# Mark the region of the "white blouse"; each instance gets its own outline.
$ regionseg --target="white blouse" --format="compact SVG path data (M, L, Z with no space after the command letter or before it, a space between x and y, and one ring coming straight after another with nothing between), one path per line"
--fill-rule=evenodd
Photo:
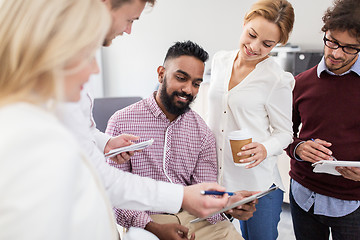
M245 190L264 190L269 188L273 184L278 185L283 191L284 189L277 165L277 158L292 140L292 91L295 81L293 76L285 71L270 57L257 64L254 70L244 79L237 85L230 90L228 88L233 66L238 50L230 51L222 51L215 54L212 65L211 80L211 85L209 91L209 110L208 123L215 135L217 143L217 150L219 174L218 179L220 184L226 187L228 191ZM244 128L248 128L253 136L253 142L258 142L264 145L267 151L267 158L254 168L249 169L235 166L233 162L229 141L227 137L228 133L235 130L239 130Z

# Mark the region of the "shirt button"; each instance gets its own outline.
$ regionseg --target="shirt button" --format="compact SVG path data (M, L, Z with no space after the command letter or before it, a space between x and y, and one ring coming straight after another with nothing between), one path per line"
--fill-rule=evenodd
M223 167L219 167L220 171L222 168Z
M222 148L220 148L220 151L222 151Z
M221 132L224 132L224 130L221 130Z
M223 112L226 113L226 110Z

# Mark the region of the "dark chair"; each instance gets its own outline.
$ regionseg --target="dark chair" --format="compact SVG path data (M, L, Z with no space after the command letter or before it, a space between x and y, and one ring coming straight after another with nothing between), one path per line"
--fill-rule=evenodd
M109 118L118 110L119 110L132 104L141 100L143 99L140 97L114 97L112 98L98 98L94 99L93 115L96 125L96 126L100 131L105 132Z

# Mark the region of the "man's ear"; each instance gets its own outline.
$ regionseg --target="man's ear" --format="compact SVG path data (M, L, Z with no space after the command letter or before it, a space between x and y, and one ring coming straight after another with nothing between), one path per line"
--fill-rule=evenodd
M158 78L159 83L162 83L164 78L165 72L165 68L162 66L160 66L157 68Z

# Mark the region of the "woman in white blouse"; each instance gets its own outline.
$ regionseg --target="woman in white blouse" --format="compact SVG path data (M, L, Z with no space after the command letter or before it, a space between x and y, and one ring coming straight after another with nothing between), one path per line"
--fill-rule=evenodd
M236 191L240 189L251 190L265 190L274 185L279 186L278 190L260 199L253 217L246 221L239 221L244 239L268 240L278 238L277 225L280 219L281 206L283 199L283 186L277 166L277 158L292 140L292 124L291 120L292 104L292 91L294 84L294 79L292 75L286 72L269 56L269 52L279 43L283 44L287 42L294 23L294 12L290 3L285 0L260 0L252 6L251 10L245 15L243 30L240 40L240 48L233 51L222 51L215 54L212 65L209 108L209 124L216 137L219 172L219 182L230 191ZM251 132L253 142L244 146L243 152L239 152L238 155L252 155L243 160L243 164L251 162L245 167L234 166L228 136L231 131L245 129Z

